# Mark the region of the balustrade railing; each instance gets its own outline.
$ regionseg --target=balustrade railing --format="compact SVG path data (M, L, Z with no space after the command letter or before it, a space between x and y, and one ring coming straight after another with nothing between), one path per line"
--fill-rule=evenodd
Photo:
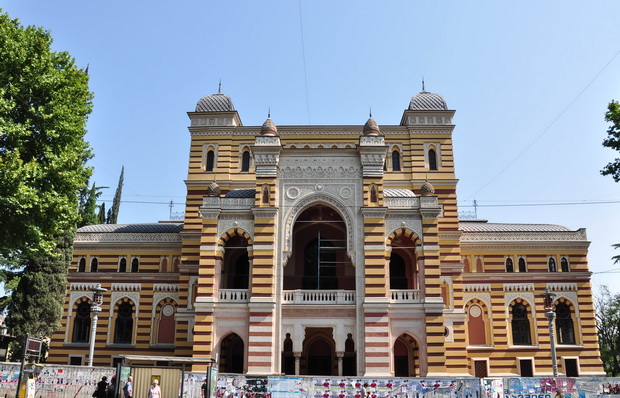
M411 290L407 289L407 290L401 289L403 290L399 290L391 289L390 292L390 302L395 303L417 303L421 302L421 295L420 290Z
M283 304L314 304L337 305L355 304L355 291L335 290L295 290L291 291L283 291Z
M247 289L220 289L218 293L219 293L218 297L220 302L243 303L247 303L249 300L249 293Z

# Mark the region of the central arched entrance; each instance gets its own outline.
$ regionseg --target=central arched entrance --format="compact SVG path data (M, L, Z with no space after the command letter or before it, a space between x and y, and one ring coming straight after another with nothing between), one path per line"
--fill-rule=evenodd
M292 254L284 270L284 290L337 290L355 290L355 277L354 268L347 254L347 230L345 222L339 212L331 207L324 204L315 204L301 212L293 225Z
M303 345L302 364L301 374L320 376L326 376L337 375L337 370L335 358L335 343L332 337L332 328L306 328L306 337Z

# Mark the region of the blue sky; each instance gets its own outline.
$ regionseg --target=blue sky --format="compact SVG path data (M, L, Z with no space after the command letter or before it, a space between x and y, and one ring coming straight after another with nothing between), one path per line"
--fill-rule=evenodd
M552 223L574 228L586 227L591 244L589 259L595 285L606 284L614 291L620 291L620 274L603 272L620 268L609 259L615 254L611 245L620 241L620 186L598 171L618 154L601 146L607 127L603 117L609 100L620 100L620 1L532 1L510 2L480 1L324 1L320 0L147 2L139 0L126 2L3 0L0 7L26 25L40 25L52 32L55 50L69 50L80 66L89 66L95 108L89 120L87 139L95 152L93 180L100 186L108 186L101 199L112 200L121 167L125 165L125 184L119 222L130 223L168 219L170 200L175 201L174 212L183 210L189 146L188 115L202 96L216 92L221 78L223 92L231 96L244 125L261 125L269 110L276 125L315 124L365 124L370 106L379 125L398 124L411 96L420 90L423 76L427 91L441 94L456 112L454 142L460 210L468 211L476 198L479 217L495 222Z

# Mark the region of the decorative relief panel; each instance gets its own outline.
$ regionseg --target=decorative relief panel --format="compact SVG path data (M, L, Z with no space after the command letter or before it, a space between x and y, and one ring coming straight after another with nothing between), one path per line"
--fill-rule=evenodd
M254 235L254 224L252 216L228 215L222 215L218 221L218 237L220 237L227 231L234 228L238 228L246 231L252 238Z
M534 297L534 294L530 292L520 292L516 293L505 293L504 298L505 296L505 314L507 318L509 315L510 305L514 299L520 298L527 302L529 305L530 310L532 319L536 319L535 309L536 309Z
M386 238L393 232L398 229L403 228L408 228L414 231L419 236L423 238L422 219L410 215L406 216L402 215L395 215L387 214L385 221L385 228Z
M156 317L156 312L157 306L161 301L167 298L171 298L174 302L178 304L179 300L179 297L177 293L154 293L153 296L153 300L152 317Z
M490 293L486 293L478 291L479 292L468 292L464 293L463 297L463 301L465 305L465 306L471 301L475 299L477 299L483 302L484 302L488 309L491 309L491 300ZM491 318L491 314L487 314L490 316Z

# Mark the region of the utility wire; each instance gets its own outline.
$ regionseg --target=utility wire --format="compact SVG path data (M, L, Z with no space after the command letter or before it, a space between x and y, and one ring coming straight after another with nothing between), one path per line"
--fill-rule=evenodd
M607 63L575 97L558 115L540 134L536 137L510 162L486 183L477 190L466 199L467 201L485 188L498 178L501 175L526 153L530 148L546 134L550 129L581 96L613 61L620 53L619 49Z

